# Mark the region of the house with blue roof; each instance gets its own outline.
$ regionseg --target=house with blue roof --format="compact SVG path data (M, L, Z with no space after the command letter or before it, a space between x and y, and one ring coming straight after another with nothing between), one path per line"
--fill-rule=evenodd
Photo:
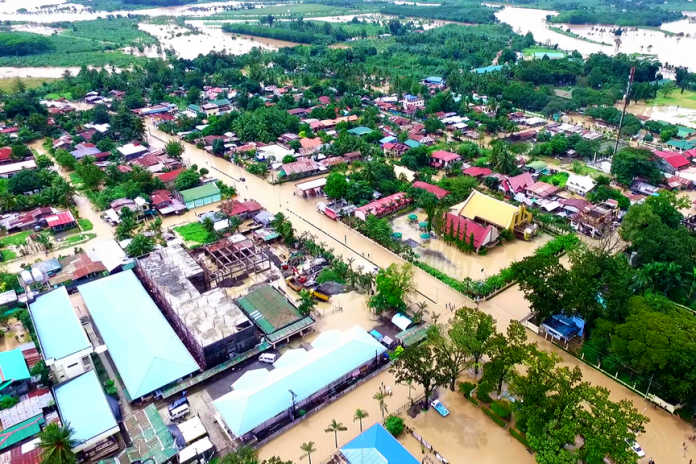
M349 130L347 132L357 136L360 136L368 134L372 132L372 129L363 126L359 126Z
M419 464L419 461L380 424L376 423L339 449L341 454L350 464Z
M445 81L443 77L435 76L429 76L423 80L423 83L427 85L444 85Z
M72 449L76 453L82 453L82 457L95 461L118 450L119 446L115 435L120 431L114 413L114 407L119 417L118 402L105 394L95 371L91 370L54 387L54 395L59 415L63 424L69 424L74 431L73 439L77 441L77 445Z
M378 362L387 349L358 325L346 331L330 331L321 333L311 344L312 350L290 349L277 359L272 370L260 369L248 370L232 385L233 389L213 402L227 431L233 436L240 438L253 435L259 438L265 436L271 427L278 428L278 422L296 416L299 410L311 403L313 399L331 392L341 391L341 387L353 383L361 372L369 372Z
M107 349L124 385L129 400L134 401L146 396L195 372L200 371L200 367L131 269L117 274L79 286L78 290Z
M501 65L491 65L491 66L476 68L470 72L474 72L478 74L485 74L491 72L499 71L504 67Z
M0 397L8 396L20 396L28 393L31 376L25 359L20 348L9 351L0 352Z
M33 302L29 304L29 311L35 328L43 359L56 382L62 382L81 374L93 368L90 354L94 351L92 346L75 312L65 287L63 286L40 296Z

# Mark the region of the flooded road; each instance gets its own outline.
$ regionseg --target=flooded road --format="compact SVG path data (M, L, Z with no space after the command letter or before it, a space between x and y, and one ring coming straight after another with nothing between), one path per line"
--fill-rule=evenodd
M500 21L509 24L517 32L523 34L531 32L538 43L558 44L559 48L566 50L576 50L585 55L601 52L612 55L620 52L628 54L638 53L655 55L663 64L668 63L688 67L692 71L696 71L696 55L692 52L696 44L696 24L691 24L686 20L663 24L661 29L669 32L690 34L690 37L681 37L670 36L655 30L640 29L627 31L620 36L620 46L615 46L614 33L610 31L614 26L603 26L551 24L551 26L567 29L590 40L613 44L609 46L592 43L557 33L551 30L546 22L546 16L558 14L553 11L511 7L506 7L495 14Z

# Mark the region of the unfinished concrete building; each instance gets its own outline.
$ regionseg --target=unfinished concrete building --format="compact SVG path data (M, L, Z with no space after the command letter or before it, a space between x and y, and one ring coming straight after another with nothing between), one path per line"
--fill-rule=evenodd
M182 245L173 245L151 253L147 258L139 259L136 272L141 280L172 324L189 349L197 351L193 354L204 359L206 368L210 368L254 347L258 342L253 324L221 287L210 288L207 272Z
M240 234L235 234L230 237L226 237L216 242L203 247L206 267L211 285L220 285L223 281L232 282L246 278L252 274L266 271L270 269L270 260L268 255L251 240Z

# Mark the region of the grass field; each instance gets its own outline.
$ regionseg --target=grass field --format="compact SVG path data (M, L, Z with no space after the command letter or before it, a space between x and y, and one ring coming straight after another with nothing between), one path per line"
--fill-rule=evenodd
M14 245L16 246L24 244L27 237L32 234L32 231L24 231L15 234L4 237L0 239L0 244L4 246Z
M8 261L16 258L17 256L18 255L14 252L9 250L1 250L2 256L2 260L4 261Z
M174 228L175 231L180 234L185 241L194 244L203 244L212 242L215 238L205 230L202 223L198 222L195 222Z
M666 97L663 96L658 93L658 97L654 100L648 103L649 106L678 106L683 108L696 109L696 92L687 90L681 95L679 88Z
M86 219L78 219L77 221L80 227L84 232L89 231L93 229L93 224L90 220Z
M562 171L552 175L543 175L539 177L539 182L545 182L557 186L562 189L565 188L566 183L569 177L569 173Z
M9 93L17 91L19 81L28 89L40 87L45 83L50 83L58 79L48 78L39 78L31 77L19 78L14 77L10 78L0 78L0 91L5 93Z
M525 57L534 55L534 53L559 53L563 51L554 49L551 48L534 46L532 47L526 48L522 50L522 52Z

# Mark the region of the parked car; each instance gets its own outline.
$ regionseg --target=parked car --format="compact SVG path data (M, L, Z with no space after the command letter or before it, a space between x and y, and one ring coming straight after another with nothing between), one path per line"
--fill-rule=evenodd
M264 353L259 356L259 361L262 362L272 364L275 362L278 356L277 354L269 353Z
M645 457L646 453L644 451L636 441L631 441L633 440L626 439L626 442L636 455L641 458Z
M432 400L431 405L441 416L445 417L449 414L449 410L438 400Z
M169 417L171 421L176 421L184 419L190 411L189 401L185 396L176 400L168 405L168 411Z

